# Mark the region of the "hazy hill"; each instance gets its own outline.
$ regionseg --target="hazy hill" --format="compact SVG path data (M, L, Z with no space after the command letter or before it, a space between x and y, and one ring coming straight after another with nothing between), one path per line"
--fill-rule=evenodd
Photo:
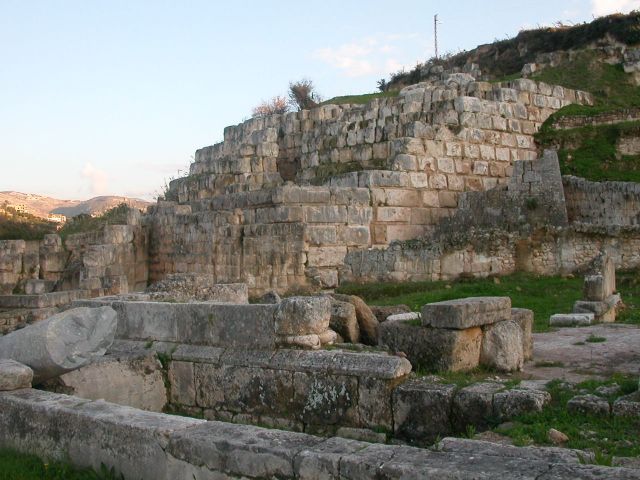
M7 202L12 205L25 205L29 212L39 217L46 218L48 214L53 213L62 214L69 217L78 215L82 213L91 214L99 214L122 203L126 203L137 208L143 209L152 203L139 199L117 196L101 196L82 201L78 200L63 200L35 194L8 191L0 192L0 204Z

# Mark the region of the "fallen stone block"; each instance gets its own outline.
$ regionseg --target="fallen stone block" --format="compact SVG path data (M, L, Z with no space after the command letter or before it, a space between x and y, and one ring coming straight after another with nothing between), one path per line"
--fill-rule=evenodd
M567 410L570 412L585 414L607 416L610 414L610 406L608 401L595 395L586 394L588 395L581 395L575 396L568 401L567 406Z
M605 301L587 301L583 300L574 302L573 313L592 313L594 316L594 321L597 323L611 323L615 321L617 307L621 302L620 295L614 294L606 298Z
M524 362L522 331L520 327L516 322L510 321L503 321L494 324L485 326L481 345L480 360L480 364L504 372L512 372L521 370Z
M550 317L549 324L551 326L559 327L580 326L586 326L591 325L594 321L594 313L574 313L572 314L555 314Z
M392 315L402 313L407 313L411 312L410 306L404 305L394 305L392 306L370 306L371 311L377 318L379 323L386 321L389 316Z
M330 324L331 328L339 334L345 342L352 343L358 343L360 340L360 331L355 308L350 302L344 302L332 299L331 306L331 315Z
M146 291L152 301L170 301L186 303L191 302L214 302L238 304L248 304L248 286L244 283L217 284L213 275L189 273L168 274L164 279L157 282L148 287Z
M633 394L621 397L614 402L612 406L612 414L617 417L633 417L640 418L640 394L638 391Z
M452 412L453 424L456 430L463 433L469 425L481 429L486 429L490 424L494 416L493 399L495 394L503 390L505 386L501 383L495 382L481 382L462 388L454 395Z
M362 343L369 345L377 345L378 341L378 332L379 324L378 320L369 307L360 297L352 295L333 294L333 297L337 300L351 303L355 308L359 326L361 339Z
M9 359L0 359L0 391L8 391L26 388L30 388L33 377L33 373L32 369L25 365L16 361Z
M103 355L114 339L117 323L117 313L110 307L92 308L78 308L65 311L46 320L29 326L0 338L0 358L13 359L31 367L34 372L34 382L37 383L73 370L85 365L95 357Z
M433 303L422 306L422 322L424 326L430 325L436 328L463 329L490 324L511 319L511 299L507 297L470 297L461 299Z

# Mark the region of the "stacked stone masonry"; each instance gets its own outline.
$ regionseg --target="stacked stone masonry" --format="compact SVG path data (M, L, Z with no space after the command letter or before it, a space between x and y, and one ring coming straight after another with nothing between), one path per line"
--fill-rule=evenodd
M344 267L345 257L353 252L388 247L393 241L405 241L428 235L443 219L454 215L461 192L487 190L506 183L513 174L514 162L537 158L533 135L552 112L570 103L591 103L590 95L523 79L499 85L477 82L467 74L444 75L440 81L407 87L395 98L376 99L365 106L328 105L305 111L253 119L235 127L227 127L223 143L198 150L188 177L173 181L167 197L174 202L160 202L151 213L150 277L152 281L174 272L212 273L218 282L246 281L254 294L271 289L286 291L294 288L333 287L353 273Z

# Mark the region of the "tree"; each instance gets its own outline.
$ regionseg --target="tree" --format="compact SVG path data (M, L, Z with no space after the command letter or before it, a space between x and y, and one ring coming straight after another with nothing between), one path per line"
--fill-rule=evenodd
M253 108L252 115L254 117L264 117L269 115L278 114L284 114L289 110L289 106L286 99L281 96L274 96L271 100L267 101L263 101L257 106Z
M299 110L310 109L317 106L322 99L319 94L315 91L315 88L311 80L303 79L296 82L290 82L289 87L289 101L290 105Z
M378 88L380 92L385 92L388 86L385 78L383 78L377 81L377 88Z

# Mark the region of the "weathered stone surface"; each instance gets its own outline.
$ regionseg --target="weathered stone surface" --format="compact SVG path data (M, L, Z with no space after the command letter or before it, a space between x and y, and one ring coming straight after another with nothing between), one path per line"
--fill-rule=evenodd
M635 417L640 418L640 394L637 390L635 393L627 396L621 397L614 402L612 406L612 414L617 417Z
M468 298L432 303L422 306L422 320L424 326L430 325L437 328L463 329L490 324L511 319L511 299L507 297L470 297Z
M402 313L391 315L387 317L387 321L394 321L417 322L421 322L421 316L419 312L410 312L406 313Z
M525 413L531 413L540 412L551 400L551 395L544 390L530 389L518 387L507 391L497 392L494 396L494 417L501 421L505 421Z
M394 435L412 442L425 443L432 441L437 437L452 432L452 428L450 416L455 389L455 385L445 385L432 382L427 379L417 379L404 383L393 391L393 399Z
M113 403L156 412L161 412L167 402L167 394L163 378L162 367L153 351L142 355L108 355L96 359L92 362L78 369L60 376L55 382L56 390L85 399L97 400L101 399Z
M118 314L118 327L116 335L118 339L126 340L157 341L215 346L261 348L274 349L276 340L274 321L274 315L279 305L238 305L207 303L172 303L124 301L105 299L96 299L74 302L79 306L96 306L111 305Z
M516 322L510 321L503 321L492 325L488 325L484 327L484 333L481 345L480 364L493 368L499 371L510 372L521 370L523 366L524 360L522 330Z
M377 345L378 341L378 332L379 322L369 307L360 297L352 295L347 295L333 294L334 298L337 300L351 303L355 308L359 326L361 339L362 343L369 345Z
M8 359L0 359L0 391L8 391L26 388L30 388L33 377L33 371L27 366L14 360Z
M76 465L90 467L99 471L101 463L123 474L125 478L166 479L167 461L165 452L171 433L204 423L204 421L143 411L100 401L92 401L38 390L20 390L0 395L0 446L16 449L26 453L37 454L46 458L65 459Z
M394 305L392 306L370 306L371 311L376 317L380 323L384 322L391 315L402 313L411 313L411 308L406 305Z
M473 369L478 366L480 359L480 351L482 336L482 331L480 327L471 328L464 330L454 330L416 326L404 321L384 322L380 325L380 344L385 345L395 352L403 352L414 366L434 371L461 371Z
M331 313L331 304L329 299L325 297L290 297L285 299L277 305L277 309L275 313L275 330L278 335L298 335L321 334L329 328Z
M199 301L207 301L240 304L248 304L248 289L245 283L225 284L217 284L213 275L189 273L168 274L164 279L150 285L145 291L150 294L151 300L158 301L190 302Z
M458 432L465 432L467 427L471 426L482 429L486 429L490 422L494 417L493 398L496 393L501 391L505 388L501 383L495 382L483 382L470 385L459 390L453 399L452 410L452 422Z
M38 295L8 295L0 296L0 307L11 308L28 308L32 309L56 307L67 305L79 299L84 299L89 297L89 292L84 290L71 290L69 291L55 292Z
M293 372L295 401L292 410L296 412L296 416L307 425L320 426L324 428L331 425L358 426L358 386L356 377L347 376Z
M358 343L360 339L360 331L355 308L350 302L343 302L336 300L332 300L331 305L331 314L330 327L334 330L342 337L344 341L351 343Z
M322 343L319 335L315 334L311 334L309 335L281 335L277 337L277 346L285 348L297 348L317 350L321 347Z
M270 291L262 295L259 300L258 303L267 304L275 304L280 303L282 299L278 293L274 291Z
M608 401L595 395L588 394L586 395L579 395L570 399L567 404L567 411L572 412L594 415L609 415L611 409Z
M591 325L594 320L594 313L573 313L571 314L555 314L551 316L549 322L550 326L562 327L565 326L584 326Z
M534 314L532 310L517 308L511 308L511 320L517 324L518 324L522 331L523 351L524 361L531 360L533 357L533 334Z
M519 479L616 479L637 480L640 474L637 470L579 464L573 451L534 447L520 448L460 439L443 439L438 451L401 446L370 444L339 438L324 439L304 434L151 413L102 402L90 402L72 397L34 390L21 390L13 392L0 393L0 448L10 448L48 458L68 459L76 465L99 468L102 463L129 478L148 480L166 480L182 478L193 478L210 480L224 478L265 478L332 479L455 478L460 480Z
M0 338L0 358L14 359L29 366L34 372L34 382L40 382L78 368L90 362L93 357L103 355L113 341L117 326L116 313L111 307L93 308L77 308L60 313L46 320L29 326Z

